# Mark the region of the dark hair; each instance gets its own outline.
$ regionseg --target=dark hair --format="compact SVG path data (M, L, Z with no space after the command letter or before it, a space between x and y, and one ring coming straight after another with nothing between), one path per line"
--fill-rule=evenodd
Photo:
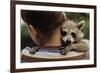
M25 10L21 10L21 15L23 20L28 24L30 24L38 30L42 32L43 33L49 33L56 29L58 26L62 25L63 21L65 20L63 12L48 11L37 11Z

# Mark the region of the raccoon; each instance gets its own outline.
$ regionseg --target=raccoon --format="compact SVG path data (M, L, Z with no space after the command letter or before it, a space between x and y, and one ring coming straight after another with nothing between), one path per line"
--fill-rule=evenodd
M62 45L60 49L59 49L61 54L64 55L66 55L70 50L74 50L80 52L86 52L89 48L89 40L85 39L82 38L84 38L84 34L81 30L84 26L85 25L85 21L83 20L78 23L71 20L68 20L64 21L64 22L61 26L61 35Z

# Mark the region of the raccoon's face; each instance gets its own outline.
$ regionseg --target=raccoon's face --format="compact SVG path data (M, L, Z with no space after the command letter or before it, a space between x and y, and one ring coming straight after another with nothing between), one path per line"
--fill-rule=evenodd
M63 42L67 45L71 44L78 41L84 37L84 35L82 31L81 30L85 23L85 21L82 21L78 23L75 22L70 20L66 20L68 21L65 21L61 27L61 37Z

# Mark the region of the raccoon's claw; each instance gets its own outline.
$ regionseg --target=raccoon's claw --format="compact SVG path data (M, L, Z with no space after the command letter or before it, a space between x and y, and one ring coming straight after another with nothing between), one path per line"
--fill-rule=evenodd
M59 51L61 55L65 55L68 54L63 51L65 50L64 47L61 47L59 50Z
M67 53L60 51L61 56L62 55L66 55Z
M32 48L26 48L28 49L30 54L34 54L40 49L38 48L40 47L36 46Z
M66 48L63 48L59 49L61 55L65 55L72 49Z
M34 54L40 49L38 48L40 47L36 46L32 48L30 52L30 54Z
M66 51L60 50L60 54L62 55L66 55L69 51Z

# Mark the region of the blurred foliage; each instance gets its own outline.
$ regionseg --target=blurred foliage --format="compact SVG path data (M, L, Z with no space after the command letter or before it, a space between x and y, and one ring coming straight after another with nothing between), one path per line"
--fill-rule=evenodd
M24 47L28 46L32 47L33 43L33 42L29 35L28 30L26 25L28 24L21 24L21 49L26 48Z
M80 13L70 12L66 12L66 15L68 19L73 20L76 22L80 22L81 20L85 20L86 23L85 24L84 29L83 27L82 31L85 35L85 38L89 39L89 14L87 13ZM27 24L21 24L21 49L26 48L24 47L28 46L32 47L34 43L33 42L29 35L27 28L27 25L26 27Z

